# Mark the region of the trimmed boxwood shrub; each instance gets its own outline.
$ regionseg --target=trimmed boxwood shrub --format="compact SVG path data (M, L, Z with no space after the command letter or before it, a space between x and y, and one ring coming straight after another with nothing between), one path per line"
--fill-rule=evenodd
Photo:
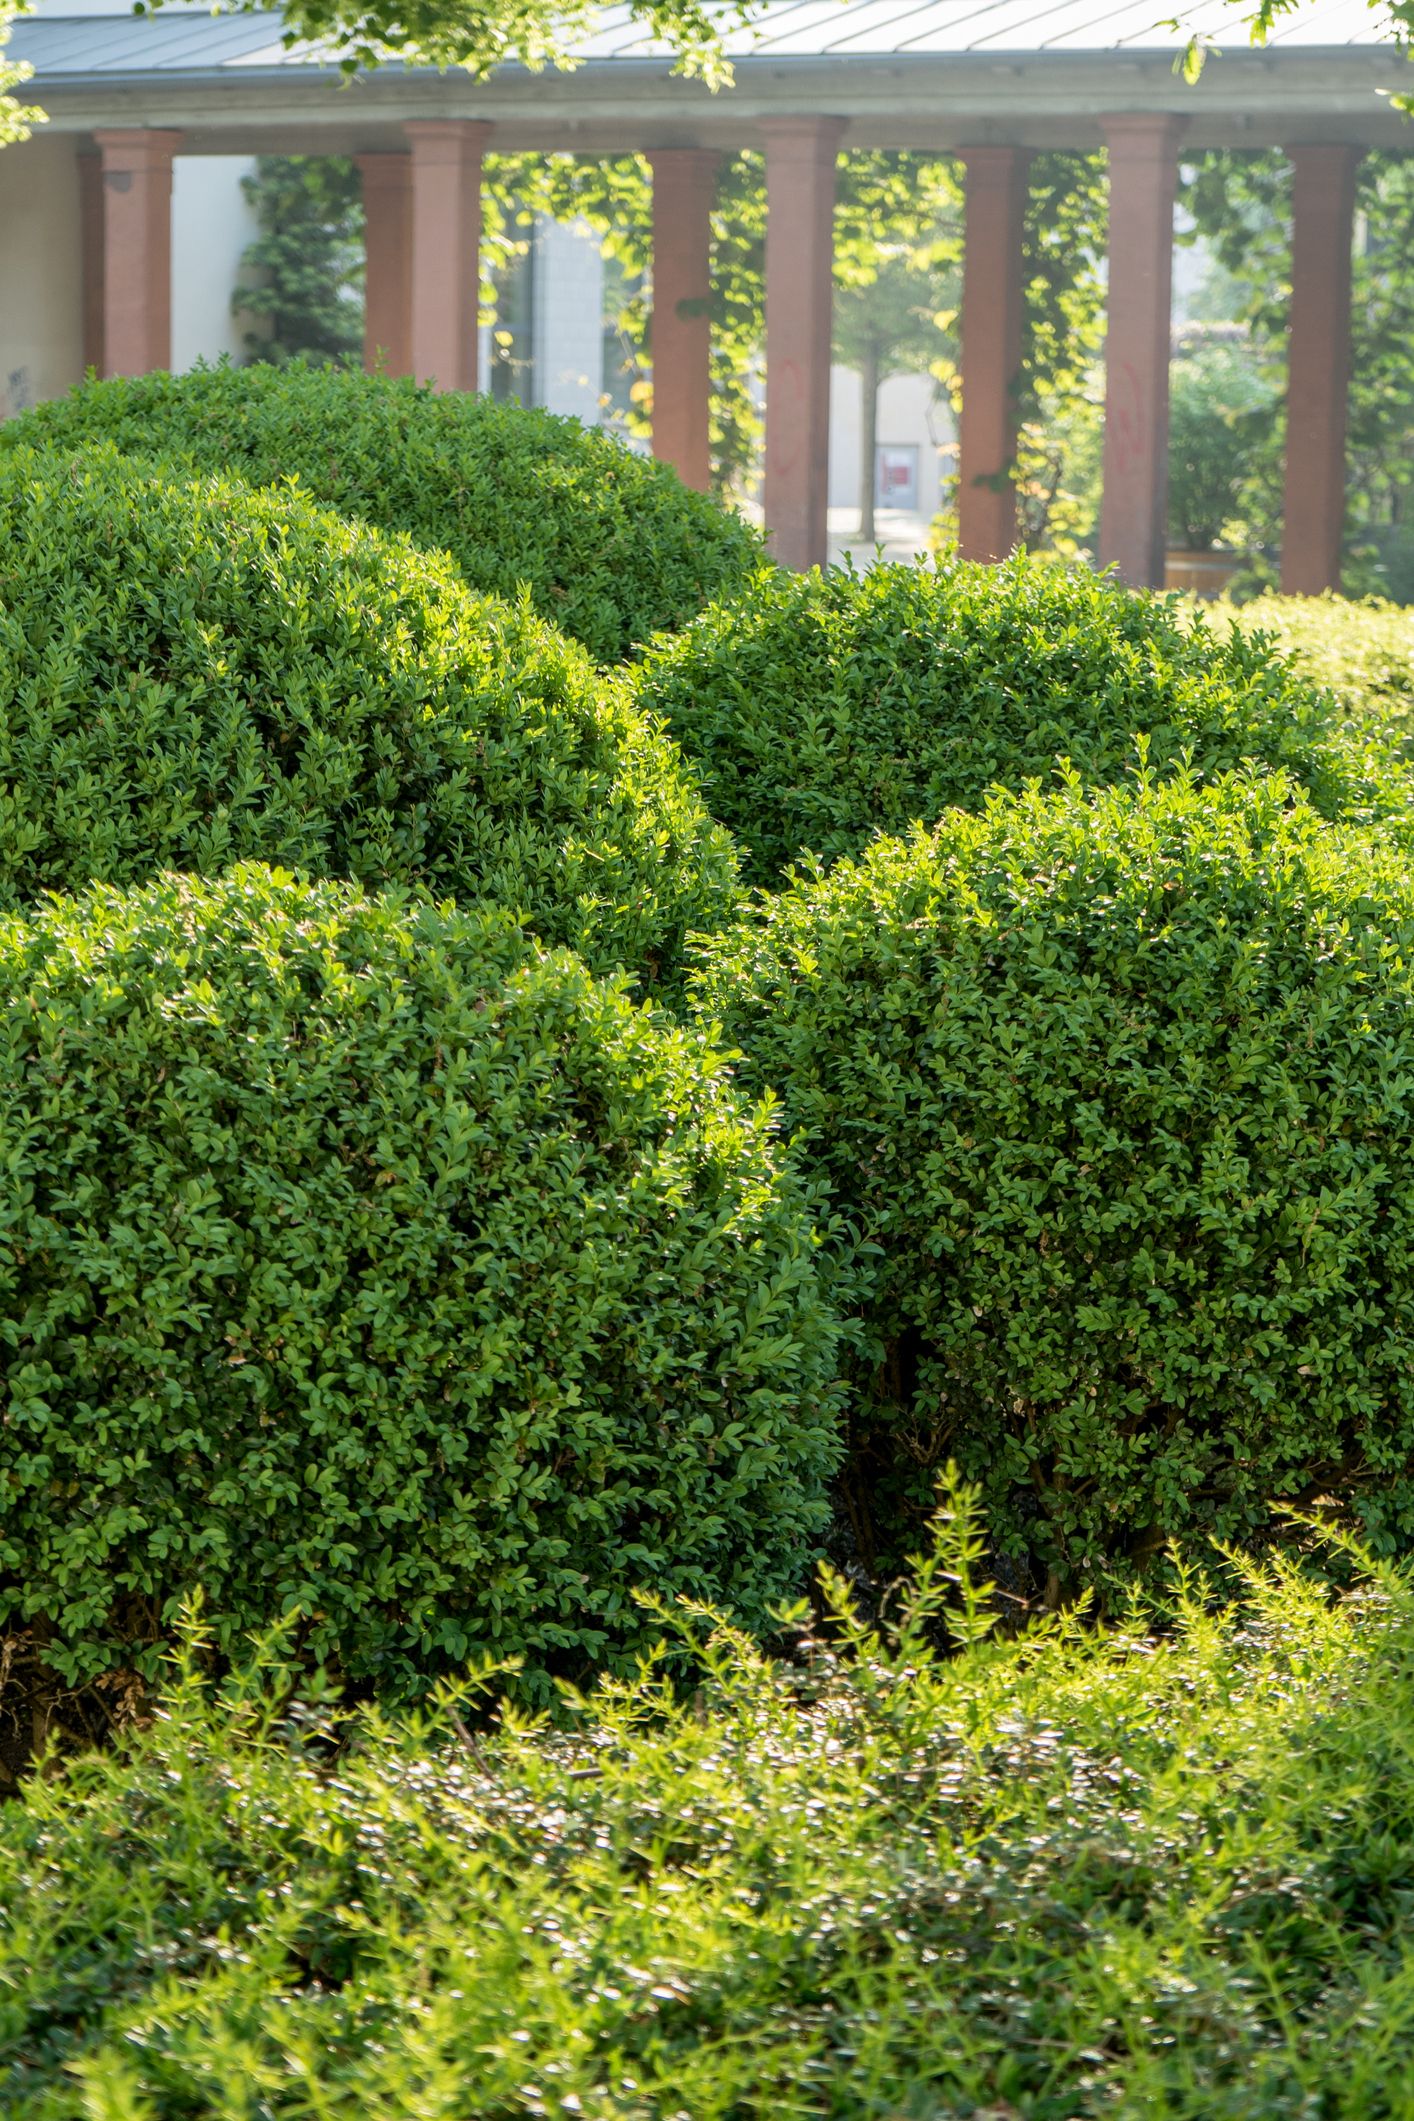
M232 473L261 486L296 477L311 497L344 513L450 552L471 588L509 596L526 584L537 612L584 644L598 663L615 663L657 630L680 627L714 596L732 597L765 563L763 540L740 516L686 487L671 469L635 455L611 437L539 410L497 404L483 396L436 392L407 380L294 364L222 367L88 383L8 424L11 440L76 447L107 439L127 451L180 455L200 469Z
M96 881L130 883L171 867L208 874L247 857L377 885L398 880L519 909L549 941L575 946L597 968L625 965L651 978L675 962L685 929L716 922L735 894L735 859L727 833L711 821L671 742L576 648L520 605L470 595L446 559L345 521L294 494L161 475L107 448L78 459L56 452L0 452L0 905Z
M1349 1497L1381 1544L1414 1534L1414 888L1394 848L1322 821L1278 779L1229 779L1204 789L1182 779L1132 790L1009 797L799 882L714 946L701 975L701 1005L746 1052L744 1082L780 1090L787 1127L833 1198L860 1393L854 1482L877 1511L873 1538L886 1557L905 1540L894 1506L925 1501L933 1471L950 1453L983 1484L1001 1544L1059 1584L1193 1526L1242 1537L1262 1530L1274 1498Z
M860 577L847 570L765 578L740 602L716 604L679 638L655 648L638 678L638 699L666 721L701 775L710 808L737 835L749 879L769 886L808 850L827 860L860 852L874 835L935 821L949 805L978 808L989 786L1054 782L1057 758L1066 757L1090 786L1117 782L1135 770L1137 734L1145 735L1150 764L1167 769L1188 751L1205 777L1249 759L1290 770L1326 815L1343 815L1377 806L1380 764L1340 722L1332 700L1266 644L1194 620L1169 601L1134 594L1107 580L1022 557L1001 566L881 566Z
M0 1624L43 1623L48 1661L69 1681L121 1660L148 1669L181 1595L200 1585L218 1644L300 1606L308 1651L395 1686L481 1648L571 1666L621 1653L642 1633L634 1588L727 1600L753 1626L803 1580L835 1451L834 1327L818 1292L811 1225L780 1166L769 1117L732 1093L720 1057L563 953L536 956L503 917L295 882L248 864L221 881L168 877L135 894L105 889L0 923L0 1128L8 1173L0 1215L0 1309L5 1411L0 1437Z

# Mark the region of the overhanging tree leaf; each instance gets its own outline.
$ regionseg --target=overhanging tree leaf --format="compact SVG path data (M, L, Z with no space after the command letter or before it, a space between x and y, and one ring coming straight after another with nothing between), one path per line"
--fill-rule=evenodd
M282 8L285 45L318 44L350 72L395 59L485 74L498 65L515 62L537 71L548 65L564 68L574 65L576 49L597 24L602 10L596 0L288 0ZM714 88L731 81L731 71L723 50L723 34L760 10L754 0L627 0L626 14L673 54L676 70L702 79ZM265 11L270 0L223 0L212 13ZM156 13L163 0L136 0L135 13Z

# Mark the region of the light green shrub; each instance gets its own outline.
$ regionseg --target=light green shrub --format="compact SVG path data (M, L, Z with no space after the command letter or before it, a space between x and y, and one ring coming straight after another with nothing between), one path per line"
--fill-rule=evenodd
M817 1291L811 1226L778 1162L769 1118L731 1093L719 1057L564 954L535 955L504 918L290 881L249 865L216 882L171 877L131 895L107 889L0 923L0 1134L7 1179L0 1215L0 1628L41 1627L45 1661L68 1682L120 1663L150 1671L179 1599L200 1586L220 1646L298 1606L306 1650L386 1686L410 1685L482 1648L571 1669L621 1655L644 1634L635 1588L730 1600L756 1626L806 1575L835 1453L834 1327Z
M1225 620L1247 631L1268 634L1301 670L1335 695L1344 709L1378 736L1392 739L1407 754L1414 740L1414 610L1374 600L1350 601L1334 596L1304 598L1267 595L1236 607L1210 607L1215 628Z
M877 1556L898 1552L900 1497L925 1495L933 1466L952 1453L983 1486L1002 1543L1056 1588L1195 1526L1238 1537L1264 1531L1271 1502L1338 1494L1381 1543L1407 1543L1414 1531L1414 899L1403 854L1326 823L1266 778L1004 799L798 883L708 948L700 1005L746 1053L742 1080L780 1092L786 1128L833 1198L846 1281L853 1276L858 1514L874 1509Z
M762 579L747 596L715 605L680 637L653 650L637 683L640 703L665 719L700 773L710 808L737 836L750 880L768 885L808 850L826 859L860 852L874 835L934 821L952 804L976 809L993 783L1019 789L1029 778L1054 783L1057 758L1066 757L1090 786L1120 781L1136 767L1136 735L1144 734L1151 765L1168 771L1187 752L1205 777L1251 759L1292 772L1328 816L1380 808L1384 761L1365 758L1323 693L1267 647L1185 616L1173 602L1137 595L1088 574L1021 557L999 568L947 563L934 570L902 566Z
M738 2121L775 2112L813 2121L1031 2120L1110 2115L1136 2121L1405 2121L1414 2016L1408 1898L1414 1811L1414 1597L1407 1576L1362 1572L1354 1596L1276 1569L1251 1573L1236 1607L1214 1609L1195 1583L1153 1632L1142 1609L1118 1635L1084 1626L979 1646L963 1599L946 1609L947 1654L920 1623L942 1588L936 1572L897 1637L842 1616L843 1649L782 1660L723 1627L708 1639L689 1690L650 1672L589 1699L565 1731L517 1718L467 1741L453 1714L347 1719L289 1696L275 1671L209 1697L188 1675L125 1746L28 1779L22 1798L0 1806L0 2108L22 2121L469 2121L565 2114L595 2121ZM968 1583L954 1537L941 1559Z
M436 392L406 380L293 364L222 367L89 383L9 424L6 440L78 449L105 440L143 455L162 453L263 486L296 477L313 499L382 528L407 532L421 545L447 548L472 589L511 596L524 584L541 616L582 642L600 664L616 663L657 630L680 627L713 596L733 596L765 563L763 540L741 517L686 487L668 467L637 457L614 439L543 411L496 404L484 396Z
M713 925L733 899L736 867L728 836L710 820L672 745L578 649L519 606L469 594L447 561L342 519L287 491L257 493L225 480L188 483L105 449L84 453L0 451L0 905L96 881L130 883L170 867L210 874L247 857L376 885L395 880L517 908L547 940L577 947L595 967L627 966L651 981L675 964L686 928Z

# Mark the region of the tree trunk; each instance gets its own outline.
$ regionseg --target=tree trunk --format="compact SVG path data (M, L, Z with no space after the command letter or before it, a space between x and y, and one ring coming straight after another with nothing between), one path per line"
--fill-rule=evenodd
M878 402L881 382L879 353L872 347L861 363L862 418L861 423L861 494L859 538L863 544L872 545L876 539L875 505L877 466Z

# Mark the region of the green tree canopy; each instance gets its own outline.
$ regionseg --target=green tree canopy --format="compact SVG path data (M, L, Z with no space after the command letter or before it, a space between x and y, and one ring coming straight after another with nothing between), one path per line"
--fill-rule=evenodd
M575 49L596 25L601 9L599 0L281 0L286 44L315 43L332 53L349 73L394 58L483 73L511 61L535 69L573 64ZM625 14L674 53L679 71L698 76L715 88L731 78L722 47L722 33L755 11L753 0L624 0ZM260 12L271 0L219 0L210 12ZM135 0L135 13L156 12L163 0Z
M255 174L242 179L242 187L256 214L261 234L246 250L242 262L257 278L236 288L232 307L263 324L263 332L246 335L251 358L279 363L298 356L341 363L356 361L362 350L363 324L361 294L365 268L361 187L354 162L336 157L268 155L258 158Z
M0 147L28 137L31 126L42 119L42 113L21 104L11 92L30 77L31 69L25 64L6 57L5 50L13 20L20 9L15 0L0 0Z

